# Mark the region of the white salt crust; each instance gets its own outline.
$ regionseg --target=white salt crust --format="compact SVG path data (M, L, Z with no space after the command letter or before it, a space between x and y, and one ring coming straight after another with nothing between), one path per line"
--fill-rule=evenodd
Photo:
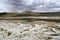
M60 30L57 29L49 26L46 24L34 24L34 26L30 24L22 23L13 23L6 21L1 21L0 19L0 40L60 40ZM58 23L55 25L60 25ZM52 36L52 34L53 34L53 35ZM58 34L58 35L57 36L57 34Z

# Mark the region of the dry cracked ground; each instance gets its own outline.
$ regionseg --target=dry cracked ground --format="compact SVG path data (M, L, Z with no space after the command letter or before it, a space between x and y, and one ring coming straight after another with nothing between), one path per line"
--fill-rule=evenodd
M25 22L21 20L0 20L0 40L60 40L60 23L54 22L41 21L29 22Z

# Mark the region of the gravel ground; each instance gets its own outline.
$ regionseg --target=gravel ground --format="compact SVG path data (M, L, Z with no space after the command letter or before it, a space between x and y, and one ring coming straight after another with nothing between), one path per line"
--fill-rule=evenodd
M0 40L60 40L60 23L53 22L41 21L29 22L30 23L19 20L0 20Z

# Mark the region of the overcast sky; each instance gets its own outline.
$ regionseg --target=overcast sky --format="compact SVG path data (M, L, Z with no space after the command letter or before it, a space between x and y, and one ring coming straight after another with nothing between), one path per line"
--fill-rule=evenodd
M0 12L17 12L26 11L30 10L33 11L46 12L60 12L60 0L0 0Z

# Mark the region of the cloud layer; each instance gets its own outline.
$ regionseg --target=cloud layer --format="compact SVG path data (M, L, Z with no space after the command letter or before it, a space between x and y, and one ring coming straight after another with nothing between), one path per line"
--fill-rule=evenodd
M60 0L0 0L0 12L18 12L30 10L32 11L45 12L60 12Z

